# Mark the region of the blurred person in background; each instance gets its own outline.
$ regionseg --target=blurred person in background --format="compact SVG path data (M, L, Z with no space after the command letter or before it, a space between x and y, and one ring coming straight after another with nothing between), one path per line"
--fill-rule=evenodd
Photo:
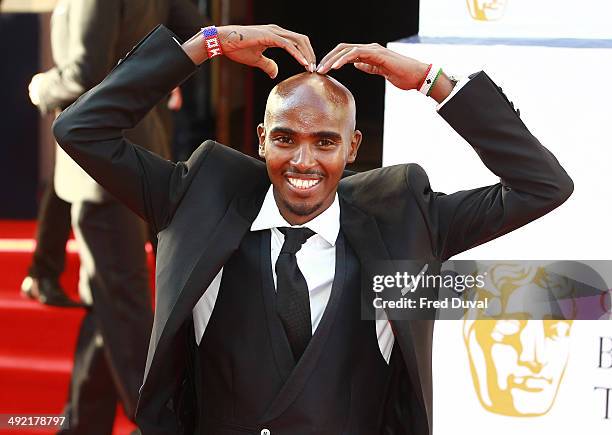
M80 328L65 413L68 423L62 434L108 435L112 433L117 401L121 402L128 417L134 419L138 390L141 385L152 319L149 278L144 247L147 237L147 229L143 221L108 193L74 163L61 149L57 148L54 179L44 196L39 216L38 245L33 264L23 285L23 292L46 303L65 306L74 305L57 284L64 265L65 245L72 224L79 247L81 265L79 281L79 293L83 302L88 308ZM163 22L181 37L189 37L206 23L193 3L186 0L58 0L51 19L51 42L54 67L33 77L29 86L30 99L42 113L58 113L102 80L105 76L132 47L157 25ZM171 133L166 116L158 104L126 136L139 143L147 143L148 150L169 159Z

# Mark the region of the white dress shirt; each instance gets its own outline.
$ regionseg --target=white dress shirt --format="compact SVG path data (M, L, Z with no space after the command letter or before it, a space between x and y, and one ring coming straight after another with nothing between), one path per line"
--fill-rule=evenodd
M340 209L337 194L331 206L312 220L303 225L293 227L305 227L310 229L316 233L307 240L296 254L297 263L308 285L310 302L312 330L314 334L320 322L330 297L335 273L336 249L335 245L340 229ZM285 219L281 215L274 198L271 185L259 213L251 225L251 231L269 230L271 234L271 247L270 252L273 280L276 289L276 278L275 265L284 241L284 236L277 227L292 227ZM199 344L212 314L220 286L223 269L221 269L192 311L193 315L196 342ZM377 321L376 327L380 351L388 363L394 340L393 334L388 320L384 319Z

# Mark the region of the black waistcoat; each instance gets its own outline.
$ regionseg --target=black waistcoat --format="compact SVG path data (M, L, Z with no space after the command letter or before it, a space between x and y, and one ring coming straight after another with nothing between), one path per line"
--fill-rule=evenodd
M270 231L247 232L239 248L225 265L218 298L196 355L197 381L200 385L198 397L199 418L197 433L208 435L266 434L265 428L273 435L372 435L380 432L380 422L391 371L380 352L374 322L361 320L359 279L360 273L357 257L341 235L336 246L336 270L330 298L323 316L304 354L296 364L282 326L274 308L275 293L270 258Z

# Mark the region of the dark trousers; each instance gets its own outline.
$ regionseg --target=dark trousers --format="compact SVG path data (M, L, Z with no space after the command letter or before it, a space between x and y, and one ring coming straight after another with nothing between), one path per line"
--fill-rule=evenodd
M48 278L52 280L58 280L65 267L65 247L70 235L71 225L71 204L57 197L52 180L47 185L42 196L37 219L36 245L32 262L28 271L28 275L35 278ZM149 230L149 239L155 253L157 246L157 236Z
M39 209L36 238L37 242L32 262L27 275L37 278L48 278L56 281L64 270L65 260L65 247L70 234L71 225L70 204L57 196L52 179L47 185L42 197Z
M114 201L99 203L72 203L72 224L79 247L81 262L79 289L82 299L91 304L80 328L75 354L68 401L65 411L69 427L60 434L111 435L117 400L121 402L128 417L133 420L140 386L142 382L153 316L148 282L149 276L144 248L147 232L144 222L123 205Z

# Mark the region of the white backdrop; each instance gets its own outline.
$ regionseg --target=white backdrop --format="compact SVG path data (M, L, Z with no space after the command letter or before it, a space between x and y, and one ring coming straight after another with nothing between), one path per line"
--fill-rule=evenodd
M491 46L390 43L390 48L403 54L442 65L446 70L463 75L483 69L488 73L520 110L522 119L539 140L552 151L576 183L574 193L564 205L537 221L494 242L473 249L457 258L504 259L612 259L612 109L612 88L609 84L608 71L612 71L612 50L515 46ZM414 91L405 92L387 83L385 109L383 165L417 161L427 170L433 190L451 192L496 183L498 179L486 169L470 146L457 135L435 111L435 102Z
M521 38L555 38L612 39L612 27L609 23L612 16L612 3L608 0L420 0L419 36L485 37L490 38L500 37ZM481 19L475 19L479 14Z
M612 87L605 76L612 70L612 50L601 49L487 45L479 46L467 45L392 43L388 47L403 54L442 65L446 70L463 75L483 69L503 88L508 97L521 110L521 118L541 142L554 153L573 179L576 188L569 201L548 215L506 236L461 254L455 258L488 260L497 259L547 259L551 260L612 259L612 193L612 172L609 167L612 162ZM598 368L600 336L612 338L612 321L575 321L572 329L568 364L555 401L549 412L540 417L507 417L485 410L478 399L470 370L468 355L463 339L461 321L442 321L437 323L434 336L434 434L507 435L574 434L603 435L612 433L612 391L610 397L609 419L605 419L605 392L594 387L612 388L612 369ZM496 177L487 170L470 147L435 112L435 102L414 91L402 91L387 83L385 114L383 165L417 161L427 171L434 190L448 192L496 183ZM600 271L610 283L612 271Z

